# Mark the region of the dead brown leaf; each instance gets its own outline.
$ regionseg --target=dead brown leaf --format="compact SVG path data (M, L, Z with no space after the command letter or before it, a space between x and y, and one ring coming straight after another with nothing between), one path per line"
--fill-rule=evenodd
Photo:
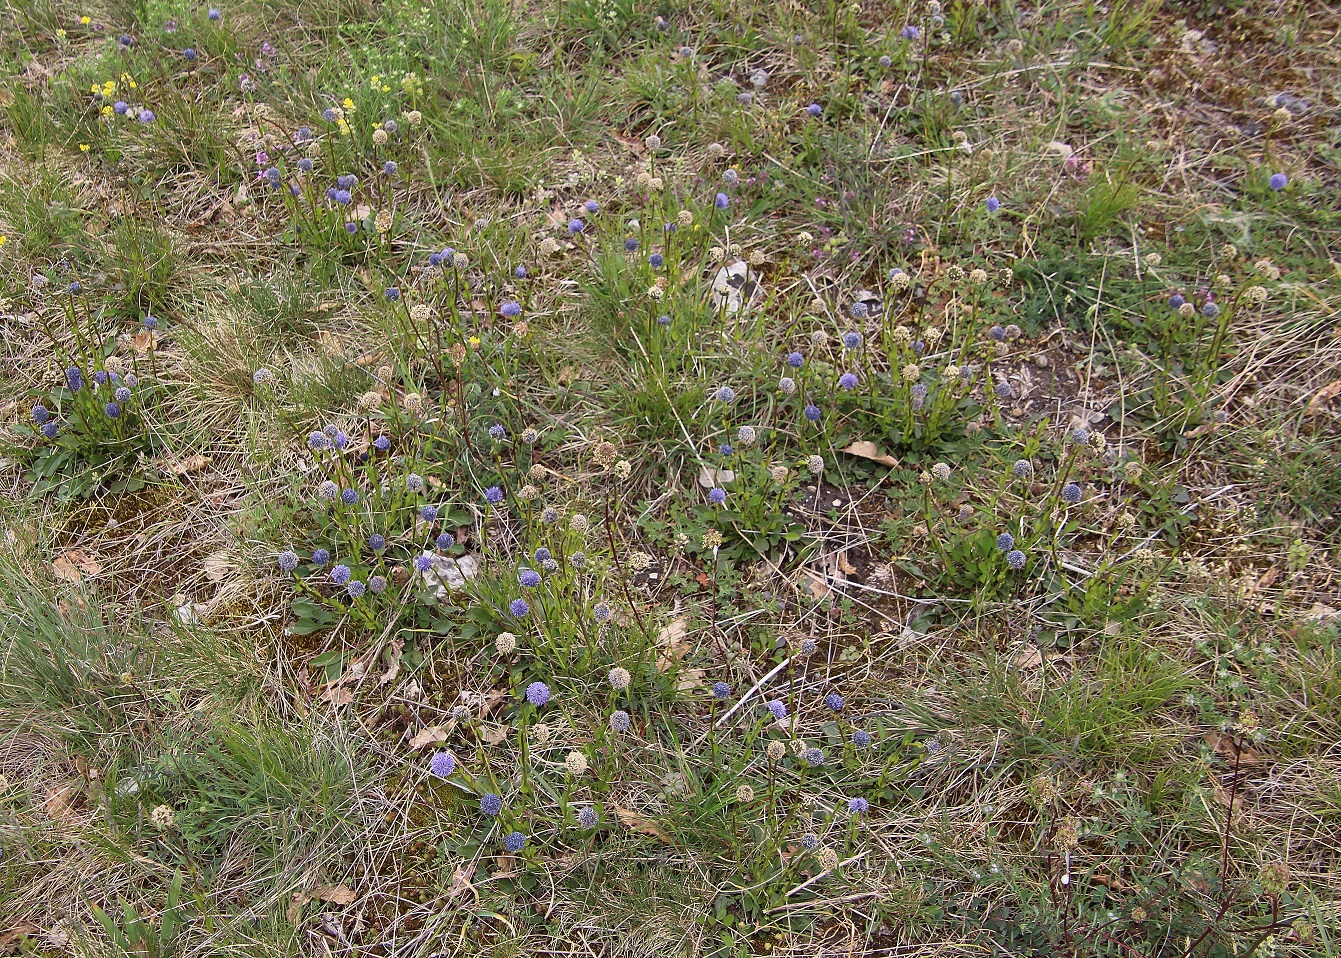
M866 440L856 440L841 451L864 458L893 468L899 466L899 460L890 455L880 453L878 448L873 442Z
M1311 398L1305 410L1305 415L1317 415L1322 406L1341 395L1341 377L1320 388Z
M345 905L352 904L356 899L356 892L342 884L337 886L320 886L313 891L312 897L329 903L339 905Z
M1204 735L1204 740L1210 747L1214 753L1232 765L1236 762L1241 767L1259 764L1262 760L1259 754L1246 740L1241 741L1235 736L1218 730L1214 730Z
M490 726L483 726L480 733L480 738L489 745L501 745L508 737L508 727L501 725L494 725Z
M390 662L387 670L379 679L379 685L385 685L394 681L398 676L400 669L400 663L404 645L404 639L398 638L390 642L389 653Z
M657 638L658 653L657 658L658 669L663 672L667 671L675 665L688 649L687 635L689 630L688 619L681 615L667 623L659 632Z
M78 788L74 785L67 785L49 790L43 804L44 810L49 817L68 822L77 821L77 816L73 808L73 804L78 795Z
M170 467L171 472L179 476L202 471L212 465L212 457L200 454L196 454L181 460Z
M471 881L476 869L476 863L472 861L459 866L453 871L449 888L447 892L447 898L457 897L469 891L474 895L474 891Z
M667 844L673 844L672 840L655 822L632 810L616 806L616 812L619 819L625 826L642 834L656 838Z
M203 561L203 568L210 581L217 583L223 581L234 567L234 563L230 559L228 553L224 551L218 551L207 556Z
M1030 669L1040 667L1043 662L1043 656L1041 650L1033 646L1027 646L1018 650L1012 658L1012 665L1018 669Z
M0 951L8 955L13 946L28 937L40 934L41 927L26 921L19 921L18 923L0 932Z
M84 576L96 576L101 570L101 566L91 554L84 550L72 549L64 552L54 560L52 564L55 575L61 581L74 584L79 583Z
M839 570L845 575L851 575L856 573L857 569L847 558L847 551L837 553L836 559Z
M342 685L338 685L333 687L328 687L319 697L320 701L327 702L337 707L351 705L354 699L353 692Z
M418 749L430 744L445 742L448 736L446 730L439 726L427 726L411 737L408 744L411 749Z

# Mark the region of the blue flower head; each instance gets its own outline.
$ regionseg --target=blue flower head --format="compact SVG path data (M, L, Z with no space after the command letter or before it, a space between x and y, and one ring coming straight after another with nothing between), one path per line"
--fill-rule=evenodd
M147 109L142 109L139 113L137 119L143 124L149 124L155 121L155 114L151 111Z
M822 414L821 410L816 406L812 404L808 404L804 409L804 415L807 420L813 423L820 421Z
M40 425L47 423L51 418L49 410L44 405L38 404L32 408L32 419L35 424Z
M330 580L337 585L345 585L350 581L351 575L351 571L347 565L339 564L334 567L330 573Z
M65 377L68 388L73 392L78 392L83 388L85 381L81 370L78 367L72 366L65 370Z
M527 836L519 831L513 831L506 836L504 840L504 846L509 853L515 854L521 851L527 841Z
M720 700L726 699L730 694L730 686L724 681L717 681L712 685L711 690L713 698Z
M997 197L993 195L988 197L985 204L986 208L989 213L995 213L1000 209L1001 203Z
M1003 532L997 538L996 543L998 550L1005 552L1009 552L1014 549L1015 541L1013 535L1008 532Z
M296 569L299 563L299 558L296 553L291 550L284 550L277 556L277 563L280 569L287 573L291 572Z
M714 395L717 400L724 403L730 403L735 399L736 395L734 390L728 386L722 386L716 391Z
M429 768L432 775L438 778L445 779L451 776L454 772L457 764L453 756L448 751L438 751L430 759Z
M780 700L772 700L767 703L767 709L771 712L775 719L780 720L785 719L787 715L787 711L785 703Z
M347 505L353 505L358 503L360 498L357 490L350 488L346 488L341 492L340 497L342 502Z
M372 444L375 449L380 452L385 452L389 450L391 446L391 442L390 437L383 435L379 435L374 440Z
M1005 557L1008 565L1013 569L1018 570L1023 568L1026 563L1026 557L1024 553L1018 549L1007 552Z
M518 575L518 580L520 585L527 588L535 588L541 584L541 577L537 572L532 569L522 569Z
M499 795L492 793L487 793L480 798L480 811L487 816L493 817L498 815L501 811L502 805L502 800Z
M869 804L867 800L861 797L854 797L848 801L848 809L851 814L855 816L867 813L869 810Z
M1278 192L1284 189L1288 185L1289 180L1286 174L1279 172L1271 176L1268 183L1270 189Z
M825 756L823 750L813 747L803 751L802 757L810 767L818 767L823 765Z
M661 269L664 265L664 258L662 254L658 253L653 253L649 258L649 263L653 269Z
M114 102L113 108L116 115L123 116L127 114L129 110L129 106L125 101L119 100Z
M844 390L850 390L854 388L858 385L858 378L855 373L849 372L842 375L838 382L839 387Z
M530 613L530 605L524 599L518 598L511 601L509 605L509 610L512 616L519 619L524 617Z
M494 424L488 428L488 435L495 440L502 440L506 434L506 429L500 424Z
M382 171L385 176L395 176L398 171L398 164L394 161L388 160L383 164Z
M521 315L522 310L519 303L510 301L503 304L500 308L500 314L511 319Z
M720 488L714 488L708 492L708 500L714 505L722 505L726 499L726 492Z
M108 402L104 408L105 414L110 418L116 418L120 416L122 412L121 406L115 402Z
M853 733L852 740L854 745L858 747L863 748L870 746L872 741L870 734L863 730L857 730Z
M422 553L414 559L414 566L417 571L421 573L429 571L433 566L433 558L430 554Z
M568 229L571 234L575 235L582 232L585 228L585 224L583 220L579 218L574 218L568 222Z
M588 200L583 205L587 213L592 214L596 214L599 210L599 204L594 200Z
M819 117L823 111L821 106L816 103L811 103L806 108L807 114L813 118Z
M1082 497L1082 491L1080 486L1073 482L1065 485L1061 491L1061 495L1064 501L1072 505L1079 503Z
M639 240L635 238L631 237L625 240L624 245L626 252L635 252L639 247Z
M544 706L550 700L550 691L547 685L542 682L537 681L529 684L525 691L525 697L527 702L536 707Z
M312 555L312 563L319 567L325 566L330 560L330 554L328 550L324 548L317 548Z
M374 533L367 538L367 545L369 549L375 552L379 552L385 549L387 544L385 536L379 533Z
M435 545L437 549L444 551L454 548L455 542L454 536L450 533L445 532L438 535L435 540Z
M728 195L719 191L715 197L714 204L716 209L720 210L724 210L728 209L730 202Z
M804 355L798 351L793 351L788 354L786 358L786 362L789 367L798 369L802 367L804 363Z
M841 695L837 693L829 693L825 698L824 702L827 708L834 712L841 712L844 706L844 701Z

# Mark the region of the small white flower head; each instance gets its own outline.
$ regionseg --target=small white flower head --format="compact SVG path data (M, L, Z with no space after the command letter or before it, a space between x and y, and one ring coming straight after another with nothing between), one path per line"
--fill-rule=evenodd
M631 676L629 671L622 667L616 667L610 671L608 677L611 687L616 690L623 690L628 688L631 680Z
M818 476L823 473L825 466L825 462L822 456L816 455L807 457L806 466L813 475Z
M170 806L164 805L158 805L152 809L150 816L151 824L160 831L167 831L172 829L175 824L175 812Z
M254 385L260 385L273 381L273 373L267 368L262 367L255 370L252 377Z
M515 635L510 632L503 632L497 636L495 642L496 648L500 655L507 656L512 654L515 650L517 646L517 640Z
M570 751L565 758L565 767L569 774L575 777L580 776L586 772L588 768L588 763L586 758L583 753L576 751Z

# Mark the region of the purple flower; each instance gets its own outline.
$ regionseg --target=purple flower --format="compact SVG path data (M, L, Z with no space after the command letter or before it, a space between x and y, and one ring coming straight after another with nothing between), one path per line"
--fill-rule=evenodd
M388 581L383 575L374 575L369 579L368 586L369 590L375 594L381 594L388 588Z
M662 254L658 253L653 253L649 258L649 263L653 269L661 269L664 265L664 258Z
M530 605L524 599L518 598L511 601L509 605L509 610L512 616L519 619L524 617L530 613Z
M514 274L518 279L524 279L527 277L528 273L527 269L525 265L520 265L516 267Z
M1005 557L1008 564L1012 569L1018 570L1023 568L1026 562L1026 556L1021 550L1012 550L1007 552Z
M714 505L722 505L726 499L726 492L720 488L714 488L708 492L708 501Z
M489 427L488 432L489 436L495 440L502 440L506 434L506 429L500 424L495 424Z
M122 412L120 405L115 402L108 402L104 408L105 414L110 418L116 418L120 416Z
M578 812L578 822L581 827L588 830L596 828L600 820L599 815L595 808L591 806L585 806Z
M793 351L788 354L786 358L786 364L792 368L801 368L804 363L804 355L798 351Z
M187 47L182 52L182 57L188 61L194 61L197 57L197 51L191 47Z
M570 233L575 235L583 231L585 227L585 224L581 218L574 218L568 222L568 229Z
M435 547L440 550L445 551L454 547L455 543L454 536L450 533L445 532L438 535L435 540Z
M1282 190L1288 185L1289 180L1286 174L1278 172L1271 176L1268 183L1270 189L1277 192Z
M417 571L421 573L428 572L433 566L433 557L427 553L422 553L414 559L414 566Z
M496 486L491 486L485 490L485 498L488 503L492 505L497 505L502 502L504 495L500 487Z
M804 415L807 420L813 423L819 422L822 416L821 410L816 406L812 404L808 404L804 409Z
M844 701L841 695L837 693L829 693L825 698L824 702L827 708L834 712L841 712L844 706Z
M522 569L518 575L518 580L520 585L527 588L535 588L541 584L541 576L535 571L531 569Z
M724 403L729 403L733 401L736 395L733 389L728 386L722 386L716 391L714 395L717 400Z
M313 171L315 165L312 159L304 157L298 161L297 166L300 171L304 173L309 173Z
M857 747L864 748L870 746L872 739L869 733L863 730L856 730L853 734L852 741Z
M867 800L861 797L853 797L848 802L848 810L853 816L864 814L869 811L869 804Z
M147 124L152 123L155 119L155 114L151 111L147 109L142 109L137 116L140 123Z
M393 176L397 174L398 170L398 164L394 161L388 160L383 164L382 171L385 176Z
M345 585L350 581L351 575L351 571L347 565L339 564L334 567L330 573L331 581L338 585Z
M716 209L720 210L724 210L728 209L730 202L728 195L719 191L715 197L714 204Z
M328 550L323 548L317 548L312 555L312 563L319 567L325 566L330 560L330 554Z
M787 715L787 711L785 703L780 700L772 700L767 703L767 709L771 712L775 719L780 720L785 719Z
M221 18L221 12L216 8L210 8L207 13L208 18L212 21L219 21Z
M45 438L49 439L53 439L59 434L59 424L54 421L50 421L41 426L41 431Z
M400 298L401 294L399 289L394 287L385 288L384 294L386 299L393 302L398 301Z
M129 110L129 106L125 101L119 100L114 102L113 108L116 115L123 116L127 114Z
M519 831L513 831L504 838L504 846L509 853L515 854L521 851L527 841L527 836Z
M987 198L985 206L989 213L996 213L999 209L1001 205L1000 200L994 195Z
M630 237L625 240L624 245L627 252L635 252L639 247L639 243L638 239Z
M389 437L385 435L380 435L374 439L372 444L375 449L380 452L385 452L389 450L391 446L391 441Z
M537 681L529 684L525 691L525 698L527 702L536 707L544 706L550 700L550 690L546 684L542 682Z
M734 448L728 443L722 443L719 447L719 454L723 456L731 456L734 452Z
M451 776L456 768L456 760L448 751L438 751L431 757L429 767L431 774L438 778L445 779Z
M711 688L711 692L714 699L722 700L727 698L730 694L730 687L725 681L716 681Z
M41 425L47 423L50 419L50 412L45 406L38 404L33 407L32 412L32 418L35 424Z
M521 307L519 303L510 301L503 304L500 308L500 313L505 317L514 318L520 315L522 311Z
M856 387L858 383L858 378L856 374L849 372L842 375L838 382L839 387L844 390L850 390Z
M66 369L65 374L66 383L71 392L78 392L83 388L85 381L82 372L78 367L73 366Z
M357 490L350 488L346 488L341 492L340 497L341 501L347 505L357 504L360 498Z
M1079 503L1082 497L1082 491L1080 486L1075 483L1067 483L1061 491L1061 495L1064 501L1072 505Z
M346 587L346 591L349 596L353 598L358 598L363 596L366 591L366 587L365 583L359 580L352 580Z
M844 348L850 350L858 348L862 342L862 336L858 333L854 331L848 331L842 335L841 340Z
M599 204L594 200L588 200L583 205L585 210L590 214L596 214L599 210Z
M1014 549L1015 541L1014 536L1007 532L1004 532L997 537L996 544L998 549L1003 552L1009 552Z
M277 556L277 563L280 569L287 573L291 572L296 569L299 563L299 558L296 553L291 550L284 550Z
M824 754L822 750L815 747L804 750L802 757L810 767L818 767L824 764Z
M610 727L617 732L627 732L631 724L631 719L628 713L623 710L618 710L611 714L609 721Z
M499 795L492 793L487 793L480 798L480 809L483 814L492 817L496 816L501 812L502 804L502 800Z
M1171 309L1178 310L1186 301L1185 297L1180 294L1175 293L1169 297L1168 303Z
M812 103L806 107L807 114L812 117L819 117L822 113L822 107L816 103Z
M374 533L367 538L367 545L370 550L375 552L379 552L385 549L387 544L385 536L379 533Z
M114 397L115 401L123 405L129 402L132 397L131 390L123 386L116 389L114 393Z
M905 26L901 32L902 38L909 40L917 40L920 36L920 30L915 26L910 24Z

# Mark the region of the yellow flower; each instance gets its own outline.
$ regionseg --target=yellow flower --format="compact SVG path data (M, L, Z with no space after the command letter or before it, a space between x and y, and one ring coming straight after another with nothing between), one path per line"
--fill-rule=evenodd
M380 81L380 75L373 75L370 82L374 85L378 84Z
M342 104L344 109L349 112L356 112L356 106L350 97L345 97Z
M101 88L97 83L91 85L90 92L95 94L99 93Z
M86 26L90 24L91 20L89 16L85 15L80 17L79 23Z
M2 247L8 242L8 238L5 234L0 234L0 247Z
M481 344L481 339L477 336L471 336L468 341L469 345L473 348L478 348Z
M383 84L381 88L382 92L388 92L392 89L389 85Z
M85 152L89 151L91 147L90 144L84 143L79 144L81 152Z
M56 32L56 37L61 40L65 39L67 35L66 31L62 28L58 28Z
M101 111L101 112L104 117L108 117L112 116L114 111L112 106L104 106Z

